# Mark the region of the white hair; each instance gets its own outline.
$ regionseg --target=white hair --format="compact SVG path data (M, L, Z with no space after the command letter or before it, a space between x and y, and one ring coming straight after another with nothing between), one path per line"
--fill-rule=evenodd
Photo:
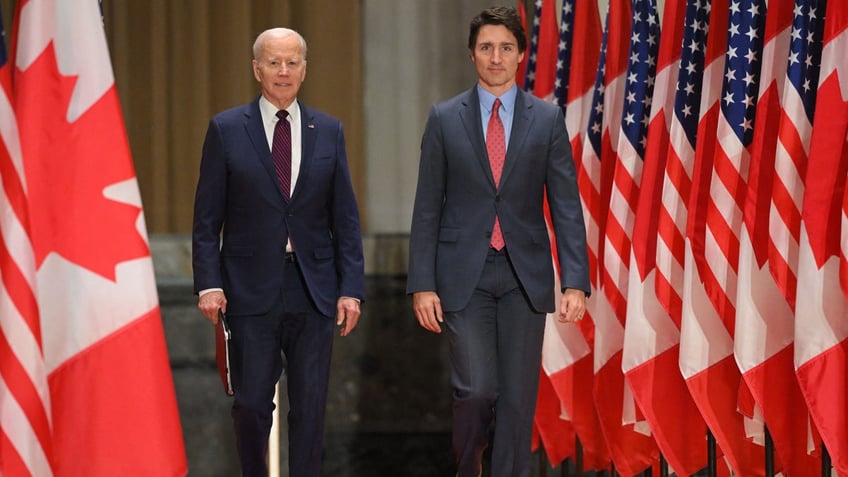
M305 61L307 53L307 45L305 40L297 31L286 28L271 28L260 33L255 40L253 47L253 54L255 61L260 59L262 47L265 40L272 37L281 38L285 38L291 36L296 36L300 43L300 51Z

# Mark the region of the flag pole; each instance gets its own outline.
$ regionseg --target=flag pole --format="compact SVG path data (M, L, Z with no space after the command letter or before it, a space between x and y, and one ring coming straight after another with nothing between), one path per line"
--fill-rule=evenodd
M273 413L272 426L269 438L269 444L268 449L269 457L268 461L269 477L280 477L280 427L279 423L280 415L280 385L278 381L275 387L275 392L273 401L275 406Z

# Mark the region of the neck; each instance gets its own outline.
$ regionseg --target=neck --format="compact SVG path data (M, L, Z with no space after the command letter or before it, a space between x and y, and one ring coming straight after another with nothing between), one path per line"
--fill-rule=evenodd
M481 81L479 83L482 88L497 97L500 97L512 88L515 83L514 81L510 83L505 85L493 86L485 84Z

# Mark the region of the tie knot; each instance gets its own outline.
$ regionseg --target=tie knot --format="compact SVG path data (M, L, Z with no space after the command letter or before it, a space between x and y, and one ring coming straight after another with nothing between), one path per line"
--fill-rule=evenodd
M500 107L502 104L500 99L496 98L494 101L492 109L492 114L496 116L498 115L498 111Z
M285 120L288 116L289 114L287 110L278 110L276 114L277 117L281 120Z

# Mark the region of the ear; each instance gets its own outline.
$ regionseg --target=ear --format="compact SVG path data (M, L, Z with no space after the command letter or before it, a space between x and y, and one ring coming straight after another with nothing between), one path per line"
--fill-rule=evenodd
M252 67L252 69L256 80L261 83L261 79L259 73L259 67L258 63L255 59L251 61Z

